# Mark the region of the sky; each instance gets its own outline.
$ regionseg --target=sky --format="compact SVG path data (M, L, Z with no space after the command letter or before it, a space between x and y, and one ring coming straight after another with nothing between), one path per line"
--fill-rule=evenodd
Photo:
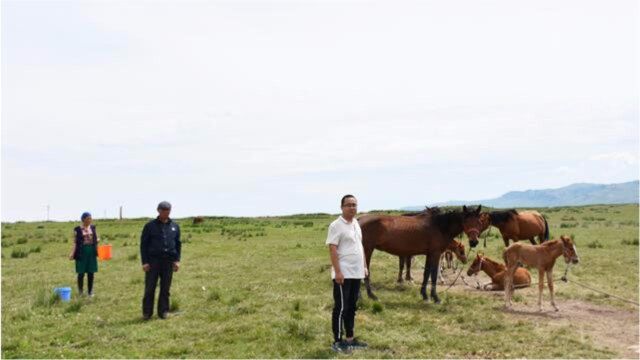
M173 217L204 215L256 216L316 212L338 213L341 195L355 193L361 211L430 204L444 201L494 198L508 191L562 187L576 182L613 183L637 180L639 173L638 1L531 1L119 1L1 1L1 220L43 220L49 215L52 220L76 220L84 210L99 218L116 216L120 205L126 217L152 217L160 200L173 202Z

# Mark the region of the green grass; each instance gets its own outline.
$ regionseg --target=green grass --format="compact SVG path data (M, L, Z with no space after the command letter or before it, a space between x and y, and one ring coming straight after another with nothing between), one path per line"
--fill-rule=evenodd
M75 286L74 263L67 258L72 246L69 235L75 223L15 223L2 225L2 252L24 252L28 257L5 257L2 262L2 357L7 358L62 357L229 358L275 357L316 358L337 357L329 348L331 341L330 316L332 304L329 258L324 242L328 225L336 215L311 214L277 218L207 218L203 224L192 225L191 218L179 220L185 241L180 271L174 274L171 307L174 314L167 320L141 321L141 299L144 283L138 254L139 234L146 219L96 222L100 237L113 245L113 260L99 262L94 299L79 298ZM440 292L442 305L421 302L418 286L396 285L397 258L377 251L372 260L372 281L380 300L375 302L364 296L360 302L356 323L357 332L371 347L352 356L372 358L409 357L413 358L524 357L547 358L565 357L612 358L620 356L619 349L606 349L584 335L574 326L554 326L501 312L502 298L467 292ZM569 277L638 302L638 207L634 205L538 209L548 217L552 236L573 235L582 263L572 268ZM638 311L635 307L572 285L562 283L557 285L559 306L563 300L573 299ZM504 244L494 228L483 250L487 256L499 259ZM72 302L64 304L51 295L52 288L70 285L73 289ZM513 301L534 306L536 299L517 293ZM13 242L27 238L31 253ZM556 274L564 270L564 262L558 261Z

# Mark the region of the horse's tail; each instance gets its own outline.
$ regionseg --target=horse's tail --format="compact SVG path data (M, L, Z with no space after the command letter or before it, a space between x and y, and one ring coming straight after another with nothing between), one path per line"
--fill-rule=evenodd
M544 221L545 228L544 235L544 241L550 240L549 239L549 226L545 216L543 214L542 217Z

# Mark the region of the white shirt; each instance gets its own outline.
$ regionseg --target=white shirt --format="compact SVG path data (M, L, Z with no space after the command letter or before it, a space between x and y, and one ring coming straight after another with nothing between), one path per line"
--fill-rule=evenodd
M349 223L341 216L331 223L329 227L326 243L328 245L332 244L337 246L337 251L340 269L345 279L363 279L365 276L364 255L364 251L362 243L362 233L358 222L355 218ZM335 270L332 265L331 276L335 280Z

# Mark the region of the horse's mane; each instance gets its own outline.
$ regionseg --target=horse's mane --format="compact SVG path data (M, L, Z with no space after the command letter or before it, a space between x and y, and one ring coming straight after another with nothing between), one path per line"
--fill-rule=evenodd
M463 213L460 211L453 210L442 212L438 208L438 212L433 215L430 222L444 232L448 231L452 220L464 217L463 216Z
M562 241L558 239L554 239L556 240L550 240L545 242L539 245L542 246L549 247L556 244L560 241Z
M493 211L489 213L490 218L492 224L497 225L504 223L510 220L513 216L518 215L518 212L514 209L508 209L510 210L498 211Z
M424 207L426 208L421 211L417 212L412 212L401 214L401 216L411 217L425 215L436 215L441 213L441 209L438 207Z
M497 266L502 267L506 267L505 265L500 263L485 256L483 256L483 260L487 262L489 262Z

